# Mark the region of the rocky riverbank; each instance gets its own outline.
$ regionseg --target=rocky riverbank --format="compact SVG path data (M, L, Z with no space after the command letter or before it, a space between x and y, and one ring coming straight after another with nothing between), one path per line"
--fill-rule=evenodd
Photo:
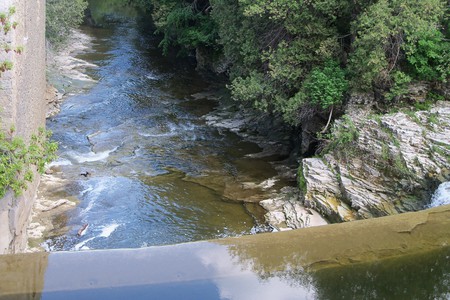
M91 38L87 35L78 30L73 30L68 43L63 49L55 50L47 46L47 85L45 97L46 97L47 109L46 118L50 118L60 112L60 107L65 98L69 96L77 93L92 86L96 81L92 78L86 75L86 68L96 68L97 66L88 63L75 57L91 47ZM65 214L74 208L79 201L75 198L68 196L65 190L70 188L71 181L61 179L53 175L62 171L58 163L47 166L47 171L41 176L40 185L40 189L52 189L57 197L50 199L42 194L38 191L36 198L30 217L29 224L27 230L28 244L25 252L37 252L42 251L41 244L46 233L51 232L55 234L69 230L64 224Z
M270 116L265 116L260 113L233 103L224 104L217 110L205 116L206 121L211 125L231 131L249 140L258 143L263 150L252 156L274 157L278 155L285 158L272 162L279 172L278 176L298 180L300 188L286 187L279 190L269 199L259 199L259 203L267 212L265 217L268 224L278 230L292 229L327 224L327 220L333 222L339 222L370 218L420 210L430 206L431 196L439 184L450 180L450 102L446 101L435 102L428 110L419 110L412 108L404 108L394 113L379 115L371 108L370 98L366 95L354 95L346 109L346 116L336 121L330 137L331 141L322 157L302 158L297 179L295 160L291 156L298 155L305 143L293 140L294 131L282 125L282 121ZM416 100L424 103L426 93L415 93ZM339 139L350 139L343 144Z
M96 65L90 64L83 60L76 58L77 55L84 52L92 47L92 41L91 37L83 33L79 30L72 30L69 40L65 46L57 49L47 46L47 77L48 83L46 92L47 108L47 113L46 117L49 118L59 113L61 104L64 97L80 92L80 90L87 89L97 81L87 75L86 68L96 68Z
M272 178L270 182L277 182L280 178L292 182L292 186L279 187L273 190L269 198L257 198L257 202L266 210L265 219L266 224L274 231L283 231L293 229L325 225L329 224L327 220L311 207L304 207L302 199L302 194L296 186L298 162L297 158L302 142L298 140L296 131L291 127L286 125L280 117L263 114L259 111L232 102L225 97L218 108L204 117L209 125L217 127L221 130L228 130L237 134L247 140L257 143L262 148L261 152L250 154L249 157L267 158L276 170L278 174ZM250 184L241 183L244 188L258 187L262 189L272 188L266 182ZM254 202L254 197L248 197L240 200L244 202Z
M450 180L450 101L439 101L426 111L405 110L391 114L375 115L366 104L352 104L347 109L348 118L337 121L333 133L336 139L344 132L353 134L354 139L344 145L338 146L319 158L307 158L302 160L301 173L305 197L303 202L306 206L314 208L333 221L348 221L395 214L410 211L416 211L428 207L433 192L439 184Z

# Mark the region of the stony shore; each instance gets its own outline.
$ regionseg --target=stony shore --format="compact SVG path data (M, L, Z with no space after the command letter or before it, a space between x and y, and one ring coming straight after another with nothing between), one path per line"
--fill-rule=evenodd
M57 51L51 49L47 49L47 58L48 80L46 92L47 110L46 118L50 118L60 112L60 107L65 98L70 95L78 93L84 88L87 88L97 81L84 74L85 68L95 68L96 66L75 58L76 55L82 53L91 46L91 38L77 30L73 30L70 41L66 47ZM42 188L54 190L59 197L52 199L48 199L38 192L30 217L29 225L27 229L28 245L26 252L38 252L43 250L40 245L43 241L45 233L52 231L56 234L69 229L64 226L55 230L55 224L59 223L58 219L63 219L65 214L76 206L78 199L68 198L64 191L71 182L62 180L52 174L60 172L60 168L50 164L45 174L41 175L40 186Z
M382 115L375 115L363 105L349 106L347 110L351 122L358 133L354 141L319 158L307 158L302 160L302 168L305 186L305 204L316 209L334 221L348 221L390 215L427 208L431 200L431 194L440 183L450 180L450 101L442 101L435 103L428 111L416 111L410 110ZM340 120L336 123L348 128L349 122L345 124Z

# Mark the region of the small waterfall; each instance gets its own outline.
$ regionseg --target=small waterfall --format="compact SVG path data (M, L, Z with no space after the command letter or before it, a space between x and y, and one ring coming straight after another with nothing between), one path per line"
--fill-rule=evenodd
M441 184L440 184L436 191L434 193L431 199L430 207L435 207L443 205L450 204L450 182L445 182Z

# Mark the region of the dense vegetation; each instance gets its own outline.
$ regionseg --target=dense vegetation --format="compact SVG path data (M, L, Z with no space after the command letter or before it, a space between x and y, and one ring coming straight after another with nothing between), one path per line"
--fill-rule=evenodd
M83 20L85 9L87 8L88 4L86 0L46 0L46 37L54 47L60 45L67 39L71 30L81 24Z
M296 125L315 112L329 113L334 107L342 105L349 93L358 91L373 92L380 103L389 105L402 98L411 82L423 80L434 82L436 87L447 81L450 74L449 4L442 0L375 0L361 1L327 0L312 1L264 0L145 0L151 2L152 15L158 30L163 36L161 46L166 53L170 48L177 48L181 54L189 54L198 49L226 62L228 66L227 71L231 81L230 88L235 99L250 102L261 110L281 113L287 122Z

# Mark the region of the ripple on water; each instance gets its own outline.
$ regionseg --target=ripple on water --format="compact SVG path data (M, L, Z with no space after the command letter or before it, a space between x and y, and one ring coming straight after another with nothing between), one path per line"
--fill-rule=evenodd
M94 63L102 68L91 68L91 75L99 80L96 85L83 93L66 99L61 112L48 124L54 133L53 138L60 143L60 154L64 159L54 164L61 166L61 172L55 172L54 176L63 176L77 187L70 190L70 195L79 200L79 206L66 215L65 232L62 236L54 236L47 242L48 250L69 250L140 247L144 245L160 245L253 233L253 217L243 205L231 200L243 198L249 191L239 187L248 182L253 183L267 194L279 184L273 180L267 180L275 175L272 166L265 161L243 158L246 154L261 150L256 144L243 143L236 135L210 127L201 117L215 107L210 100L191 96L211 87L204 80L188 69L168 67L166 61L159 56L148 57L147 49L136 48L135 38L141 38L133 26L124 25L115 30L95 30L93 41L102 46L92 48L92 52L83 54L83 60ZM84 235L78 236L76 232L86 224L90 224ZM53 190L47 190L42 193L52 196ZM88 171L91 176L79 176Z
M100 152L95 152L81 153L73 151L73 152L68 153L68 155L79 163L92 162L104 160L109 157L111 153L115 152L118 148L118 147L113 148L113 149Z

